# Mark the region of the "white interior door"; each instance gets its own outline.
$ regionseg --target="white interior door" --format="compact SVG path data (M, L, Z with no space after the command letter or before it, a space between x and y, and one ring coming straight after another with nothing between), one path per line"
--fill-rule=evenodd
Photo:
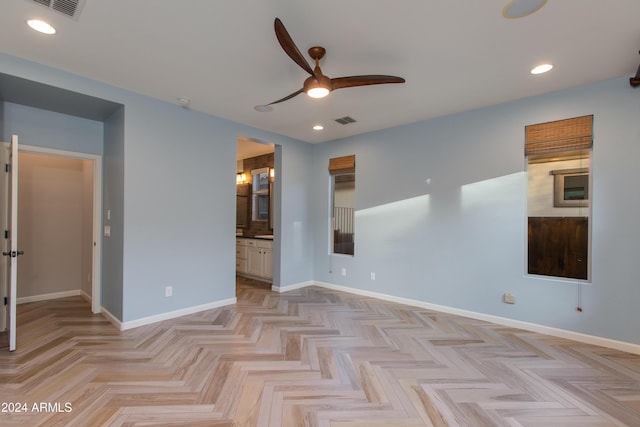
M8 236L9 225L8 221L9 215L8 209L10 204L9 197L9 180L8 165L11 151L9 143L3 142L0 145L0 201L3 205L0 209L0 252L6 252L10 251ZM8 297L9 285L9 258L3 257L0 258L0 332L6 331L8 323L8 315L7 306L4 299Z
M2 248L3 261L7 266L6 277L8 278L6 287L7 309L7 327L9 346L10 351L16 350L16 306L17 284L17 268L18 256L22 254L18 249L18 183L18 136L13 134L12 138L8 158L5 169L8 180L6 199L6 208L8 219L8 229L5 234L9 241L7 247Z

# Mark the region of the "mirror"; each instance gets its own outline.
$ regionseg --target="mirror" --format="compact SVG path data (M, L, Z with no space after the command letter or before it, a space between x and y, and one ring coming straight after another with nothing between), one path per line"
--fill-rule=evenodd
M269 168L261 168L259 169L255 169L251 171L252 179L252 221L269 221L270 189Z

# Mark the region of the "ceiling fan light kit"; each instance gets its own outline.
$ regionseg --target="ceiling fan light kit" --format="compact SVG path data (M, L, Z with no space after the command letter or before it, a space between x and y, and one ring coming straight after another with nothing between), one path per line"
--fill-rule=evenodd
M331 80L327 77L321 74L319 79L316 79L316 77L312 76L306 79L303 86L304 91L309 97L316 98L322 98L328 95L332 88L331 85Z
M352 76L336 78L330 78L324 75L321 70L319 64L319 60L324 56L326 52L325 48L318 46L311 47L308 51L311 58L315 60L315 67L313 70L295 44L279 18L275 18L274 25L276 36L282 48L289 57L311 76L305 80L302 88L285 97L265 105L270 106L288 100L304 92L310 97L315 98L321 98L327 96L331 91L339 89L352 87L393 83L404 83L405 79L400 77L383 75L372 75Z

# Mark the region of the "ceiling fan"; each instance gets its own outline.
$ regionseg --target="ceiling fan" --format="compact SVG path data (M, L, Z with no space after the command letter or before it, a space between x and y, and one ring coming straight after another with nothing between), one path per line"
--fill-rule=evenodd
M632 87L636 87L640 86L640 66L639 66L635 76L630 78L630 84Z
M324 56L326 52L325 48L318 46L311 47L308 51L311 58L315 60L315 68L312 69L299 50L279 18L275 18L274 25L276 36L281 46L287 55L297 64L311 75L304 82L303 87L297 91L285 97L270 103L269 105L276 104L290 99L304 92L309 96L315 98L321 98L327 95L333 90L352 87L393 83L404 83L405 79L400 77L384 75L367 75L330 78L323 74L319 66L319 60Z

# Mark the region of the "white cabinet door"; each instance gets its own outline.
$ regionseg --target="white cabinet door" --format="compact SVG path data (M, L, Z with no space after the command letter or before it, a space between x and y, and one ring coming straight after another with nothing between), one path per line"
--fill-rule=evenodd
M247 251L247 274L258 276L262 276L263 268L263 260L262 249L255 247L248 246Z
M270 249L262 249L263 261L263 272L262 276L271 279L273 276L273 261L272 250Z
M236 258L236 272L242 274L246 273L247 271L247 260L245 259Z

